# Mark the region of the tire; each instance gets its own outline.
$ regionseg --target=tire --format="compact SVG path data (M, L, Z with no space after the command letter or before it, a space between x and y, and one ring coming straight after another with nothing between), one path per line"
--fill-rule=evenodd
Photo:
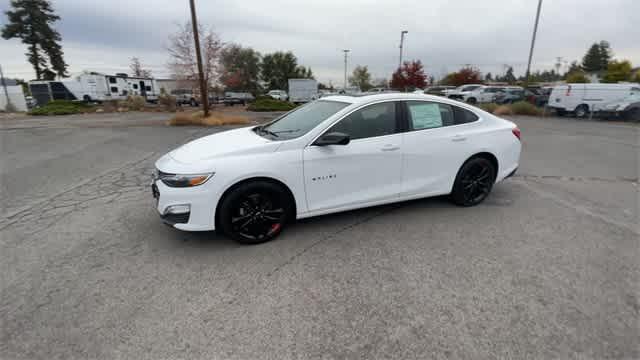
M588 116L589 110L588 106L584 104L580 105L574 110L574 112L575 116L578 118L584 118Z
M476 98L472 98L474 97L470 98L467 101L467 103L472 104L476 104L477 102Z
M193 107L197 107L198 106L198 102L194 99L191 99L190 101L190 105Z
M86 103L91 103L92 100L90 96L88 95L84 95L83 97L83 101Z
M640 108L634 108L627 110L624 114L624 119L630 121L636 122L640 122Z
M563 109L556 108L555 111L557 116L562 117L564 117L566 115L566 111Z
M482 202L489 194L495 181L496 170L492 162L484 158L476 157L465 162L459 171L453 186L453 190L450 196L453 203L457 205L467 207L476 205Z
M280 234L287 223L293 216L293 204L288 192L279 185L265 181L253 181L238 186L225 195L219 207L218 224L224 234L242 244L258 244L272 240Z

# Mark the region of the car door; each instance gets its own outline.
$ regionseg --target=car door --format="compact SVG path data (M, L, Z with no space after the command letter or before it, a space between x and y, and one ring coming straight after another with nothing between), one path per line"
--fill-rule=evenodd
M424 196L446 194L450 192L453 182L461 164L465 161L470 151L469 147L471 142L467 141L472 131L472 122L479 120L477 116L468 110L455 106L438 102L422 101L407 101L405 111L409 130L404 134L403 147L403 187L402 196Z
M318 211L341 208L358 207L356 205L396 198L401 190L402 166L402 135L399 131L400 119L400 103L387 101L368 105L349 114L323 133L339 132L347 134L352 138L347 145L339 145L319 146L312 144L304 148L304 177L309 211Z

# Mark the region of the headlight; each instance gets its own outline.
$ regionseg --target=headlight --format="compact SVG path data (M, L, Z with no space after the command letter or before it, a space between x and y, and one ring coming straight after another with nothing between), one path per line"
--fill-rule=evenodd
M158 177L164 184L170 187L192 187L204 184L207 180L213 176L213 173L207 174L191 174L187 175L175 174L171 174L159 172Z

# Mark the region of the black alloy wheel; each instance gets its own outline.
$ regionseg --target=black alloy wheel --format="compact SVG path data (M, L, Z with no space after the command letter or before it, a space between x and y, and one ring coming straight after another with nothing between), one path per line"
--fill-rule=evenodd
M256 244L268 241L276 237L282 230L289 218L291 210L291 205L287 195L278 185L267 182L255 182L242 185L235 189L224 199L220 209L220 224L224 233L238 242L246 244Z
M460 170L455 182L451 196L454 203L461 206L473 206L482 202L489 194L495 181L495 169L492 163L488 159L478 157L470 160L465 163Z

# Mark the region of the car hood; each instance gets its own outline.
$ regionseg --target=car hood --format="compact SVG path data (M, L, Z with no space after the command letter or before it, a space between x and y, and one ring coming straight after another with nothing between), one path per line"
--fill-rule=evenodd
M257 135L252 129L252 127L247 127L228 131L225 131L203 137L188 143L170 152L168 156L179 163L188 164L210 160L225 156L243 155L270 152L274 151L279 147L279 142L275 142Z

